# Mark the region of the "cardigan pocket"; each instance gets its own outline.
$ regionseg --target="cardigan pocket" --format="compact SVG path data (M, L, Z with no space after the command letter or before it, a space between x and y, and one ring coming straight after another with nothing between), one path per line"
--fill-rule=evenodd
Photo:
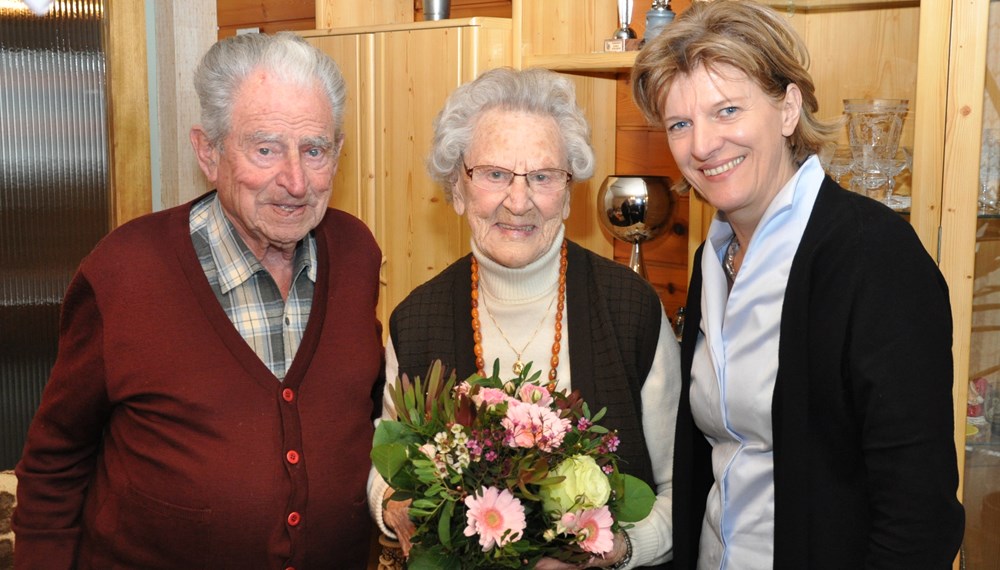
M211 509L197 509L176 505L147 495L137 490L130 484L118 499L116 534L114 538L117 554L114 568L166 569L171 568L199 569L205 567L211 538L210 522L212 517Z

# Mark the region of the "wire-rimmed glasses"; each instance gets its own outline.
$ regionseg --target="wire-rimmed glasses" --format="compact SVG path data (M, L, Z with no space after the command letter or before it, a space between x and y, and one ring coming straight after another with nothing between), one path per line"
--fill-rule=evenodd
M489 192L502 192L511 186L515 177L524 177L529 188L533 191L539 193L553 193L565 189L572 179L572 174L567 171L555 168L541 169L523 173L518 173L502 167L491 165L479 165L471 167L464 165L466 174L477 188Z

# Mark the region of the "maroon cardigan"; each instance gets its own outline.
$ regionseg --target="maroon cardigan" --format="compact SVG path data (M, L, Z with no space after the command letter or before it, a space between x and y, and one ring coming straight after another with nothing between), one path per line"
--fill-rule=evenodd
M188 227L189 204L132 221L106 237L82 263L64 298L58 358L29 432L23 457L17 468L19 505L14 517L17 569L204 568L275 569L365 568L370 527L365 491L373 429L371 421L383 374L381 332L376 317L380 250L363 223L341 211L329 210L316 230L319 265L311 314L302 342L284 383L278 382L234 328L211 291L193 248Z

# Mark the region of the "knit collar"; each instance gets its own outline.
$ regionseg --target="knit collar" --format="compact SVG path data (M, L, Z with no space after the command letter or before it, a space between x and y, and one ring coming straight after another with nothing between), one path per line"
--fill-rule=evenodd
M504 303L527 303L549 295L558 286L560 249L564 236L565 225L561 225L549 249L536 260L521 268L509 268L489 259L472 241L472 252L479 264L480 286L490 297Z

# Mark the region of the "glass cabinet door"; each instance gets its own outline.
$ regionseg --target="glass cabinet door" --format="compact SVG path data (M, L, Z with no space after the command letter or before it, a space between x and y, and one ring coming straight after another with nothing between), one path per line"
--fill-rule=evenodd
M971 303L971 329L968 360L967 396L965 403L965 435L963 485L963 500L966 510L966 531L963 552L964 569L975 570L1000 568L1000 205L996 196L1000 179L1000 120L998 114L1000 99L997 83L1000 71L1000 4L990 1L988 36L986 42L985 73L978 183L976 199L978 213L975 226L974 272Z

